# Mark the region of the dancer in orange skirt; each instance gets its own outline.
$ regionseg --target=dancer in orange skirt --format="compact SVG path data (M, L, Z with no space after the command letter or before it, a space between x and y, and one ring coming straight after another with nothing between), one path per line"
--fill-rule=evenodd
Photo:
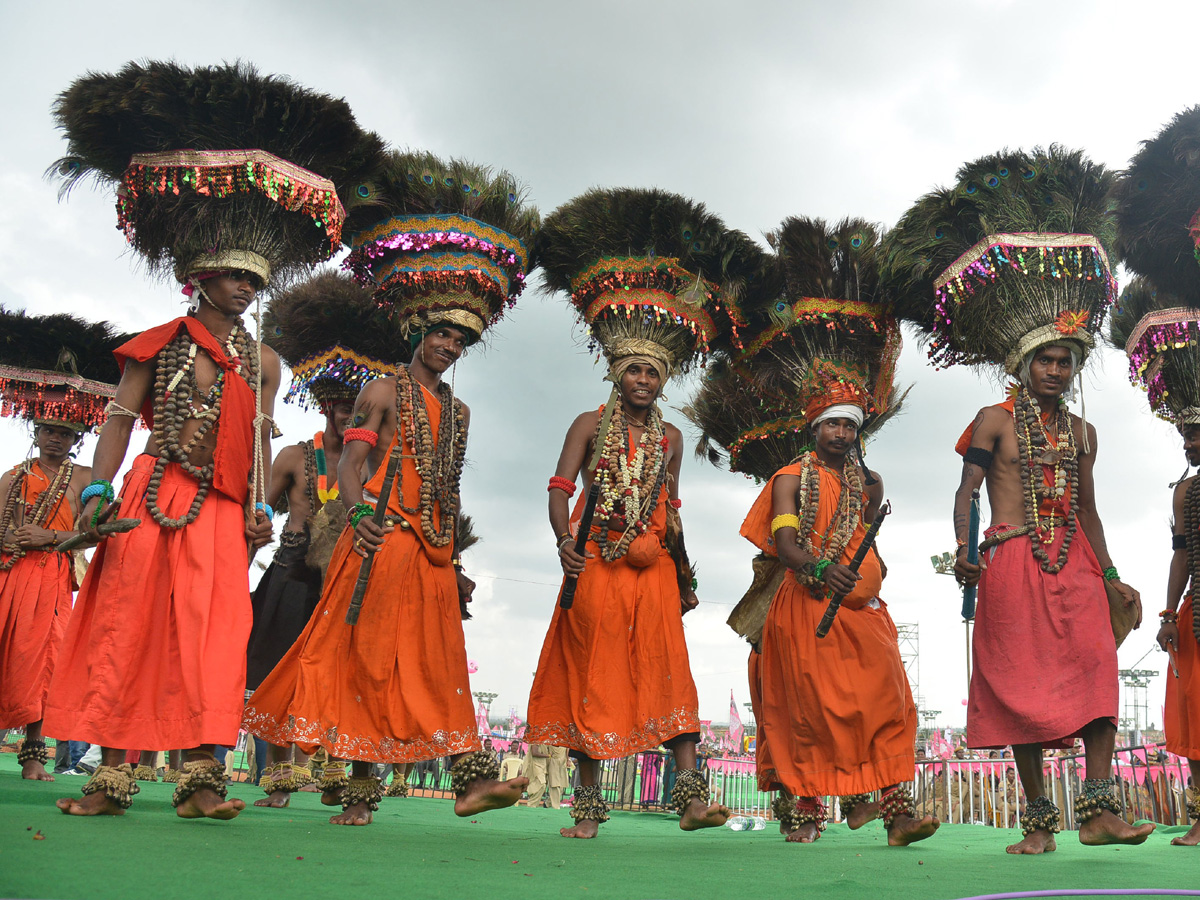
M668 378L704 354L716 328L710 313L725 275L760 262L754 246L690 200L660 191L594 190L565 204L547 219L539 239L539 257L550 287L566 292L607 359L612 390L606 408L581 414L570 426L549 489L549 519L557 540L560 568L576 589L571 608L557 604L543 646L529 701L527 741L569 748L579 760L580 783L570 809L576 825L559 830L567 838L593 838L609 816L599 781L599 760L623 757L664 744L675 754L676 778L670 801L685 831L724 824L730 810L710 801L706 778L697 768L698 704L683 632L682 615L697 605L696 586L683 546L678 483L683 449L680 430L664 421L657 404ZM581 521L588 491L568 511L578 478L597 495L594 520Z
M379 178L385 196L404 196L410 213L426 198L429 214L389 216L360 230L349 263L367 281L379 285L374 302L390 307L412 342L413 360L393 377L373 381L359 393L339 464L338 485L349 514L326 573L321 599L303 633L248 701L244 719L246 729L276 745L296 744L307 753L324 746L331 756L352 761L352 774L339 796L344 811L329 820L338 825L369 825L384 793L372 763L406 763L449 756L458 816L509 806L519 800L527 778L499 781L496 755L481 749L470 689L460 599L469 599L474 585L461 570L456 541L469 412L443 377L510 300L508 288L492 283L479 295L463 289L428 297L426 266L450 265L439 277L456 284L481 253L492 265L484 250L462 254L432 252L447 235L467 247L468 234L495 252L502 243L513 272L525 273L524 241L499 227L528 226L519 206L503 205L504 213L491 225L444 208L437 190L460 176L489 196L519 195L507 176L450 166L428 155L390 155ZM346 621L363 560L372 557L369 582L356 623ZM437 172L427 196L406 177L414 166ZM414 266L398 265L396 244L413 249ZM379 503L386 504L381 526L372 516ZM453 194L470 203L470 193L456 189ZM519 278L509 286L519 294Z

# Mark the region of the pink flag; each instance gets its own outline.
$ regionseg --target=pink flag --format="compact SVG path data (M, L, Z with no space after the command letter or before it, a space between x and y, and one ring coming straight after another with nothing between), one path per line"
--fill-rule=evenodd
M740 751L742 747L744 730L732 691L731 689L729 736L732 750Z
M490 727L488 721L488 714L484 704L479 702L476 718L477 722L478 733L482 735L490 733Z

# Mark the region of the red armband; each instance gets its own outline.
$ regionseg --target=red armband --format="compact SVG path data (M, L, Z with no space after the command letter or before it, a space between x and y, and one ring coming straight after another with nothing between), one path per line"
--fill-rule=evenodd
M349 428L344 431L343 436L343 442L358 441L362 441L368 443L370 447L374 448L378 440L378 434L367 429L361 428Z
M677 510L681 508L682 504L682 498L677 498L675 499L669 499L668 502L671 507Z
M576 490L576 485L573 481L557 475L550 478L547 490L559 489L566 493L568 497L572 497Z

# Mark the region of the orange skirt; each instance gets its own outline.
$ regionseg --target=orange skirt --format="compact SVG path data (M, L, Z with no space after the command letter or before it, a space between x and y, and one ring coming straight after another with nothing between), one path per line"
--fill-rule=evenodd
M455 570L451 565L433 566L420 539L410 530L397 527L386 539L373 564L369 585L356 626L344 624L362 559L352 552L353 532L345 528L334 550L320 601L302 634L247 702L243 722L245 729L277 745L297 744L307 753L322 745L336 758L378 762L413 762L473 751L480 748L469 681Z
M897 642L897 631L884 604L842 606L827 637L817 639L815 631L828 603L817 599L789 572L772 602L762 634L761 657L749 664L753 697L757 680L758 774L761 790L774 790L781 785L796 796L844 795L868 792L913 779L917 715Z
M0 572L0 729L20 727L42 719L50 680L71 612L71 556L49 551L31 550L9 570Z
M598 545L592 540L586 547L594 555L578 581L573 607L565 612L557 604L543 646L529 701L527 741L571 748L597 759L617 758L651 748L681 734L699 731L698 701L689 666L675 566L665 548L647 568L635 568L623 559L609 564L600 559Z
M96 552L80 591L50 688L44 724L45 733L122 749L189 748L208 743L235 745L244 697L247 644L251 623L243 505L213 490L208 494L195 521L181 529L160 528L151 517L144 500L155 458L139 454L123 484L120 516L143 520L133 531L106 539ZM198 484L174 463L167 466L159 491L159 506L173 519L186 514Z
M1179 673L1178 679L1168 670L1164 711L1165 720L1166 746L1169 751L1190 760L1200 759L1200 655L1193 632L1194 603L1191 597L1186 597L1179 608L1178 623L1180 638L1176 657Z

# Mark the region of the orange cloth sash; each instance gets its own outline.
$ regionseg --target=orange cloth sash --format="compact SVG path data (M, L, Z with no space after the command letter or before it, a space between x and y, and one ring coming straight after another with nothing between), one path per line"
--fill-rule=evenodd
M177 336L181 326L187 329L192 339L226 373L216 431L216 446L214 452L213 488L240 503L246 502L253 456L255 401L254 391L243 377L234 374L237 364L226 356L224 349L196 317L184 316L139 334L116 349L114 353L122 372L128 360L143 362L154 359L158 352ZM153 429L153 396L148 396L141 411L146 428Z

